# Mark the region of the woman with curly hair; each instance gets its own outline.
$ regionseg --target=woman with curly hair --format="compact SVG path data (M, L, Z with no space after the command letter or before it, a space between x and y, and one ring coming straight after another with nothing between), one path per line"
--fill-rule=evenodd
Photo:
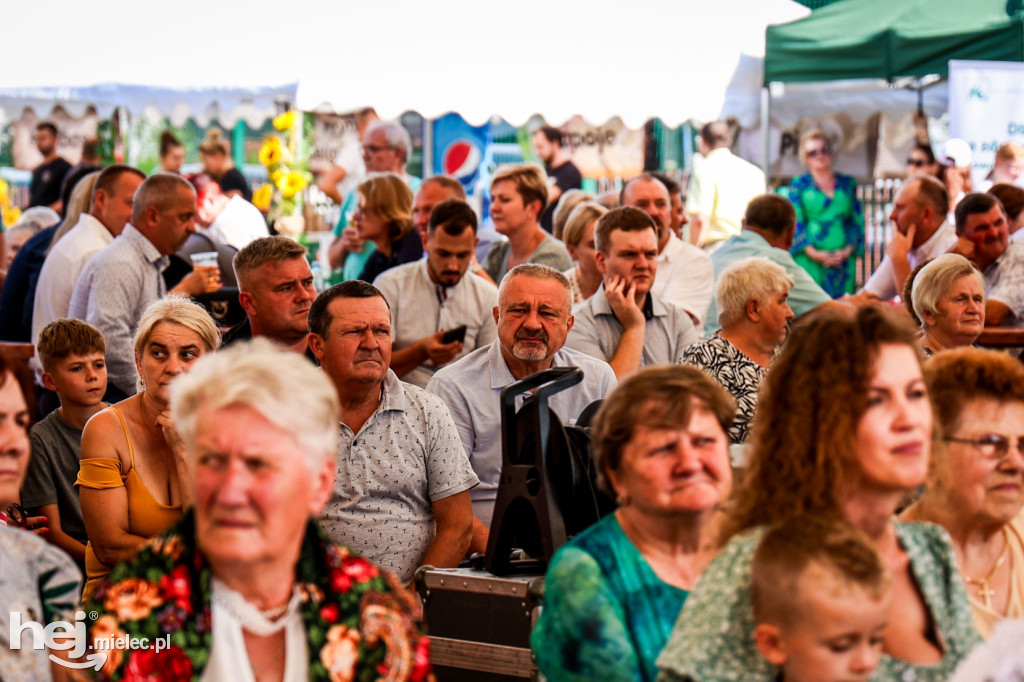
M892 516L907 494L925 482L929 465L932 415L913 332L882 309L863 308L852 314L823 311L795 329L767 379L755 420L749 466L738 487L722 536L728 542L691 594L658 663L665 680L774 680L776 671L760 658L752 635L755 628L750 598L750 568L753 552L766 526L804 514L842 517L867 534L893 577L893 615L884 634L882 659L877 672L878 679L945 680L979 640L948 534L932 524L895 523Z
M419 260L423 253L423 246L418 231L414 229L412 214L413 193L400 175L393 173L372 174L358 186L358 208L352 219L361 239L372 242L376 248L367 259L359 279L371 284L380 273L396 266Z
M974 348L961 348L940 353L926 364L925 374L938 426L930 475L924 495L901 515L904 520L933 522L945 528L950 534L979 631L988 638L999 619L1024 617L1024 517L1020 514L1024 504L1024 366L1016 359L998 352Z

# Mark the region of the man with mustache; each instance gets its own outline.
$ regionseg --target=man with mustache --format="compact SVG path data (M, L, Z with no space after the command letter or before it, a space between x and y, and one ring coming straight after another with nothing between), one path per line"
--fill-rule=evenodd
M955 209L956 231L959 238L952 251L971 259L984 275L986 287L985 325L998 325L1007 321L1020 322L1024 317L1024 243L1009 239L1009 224L1003 207L998 198L986 193L972 193L963 198Z
M582 411L594 401L603 398L616 384L615 375L606 363L563 346L574 321L571 310L572 296L571 286L565 276L552 268L536 264L522 264L509 271L503 279L493 312L498 340L435 372L426 389L439 395L451 412L467 455L482 483L471 491L475 518L471 551L485 552L502 466L500 400L501 391L510 384L552 367L580 367L584 373L583 382L552 396L549 405L564 424L574 424Z
M706 318L708 310L712 302L715 274L711 258L701 249L678 238L670 227L672 223L672 203L668 189L658 178L650 174L643 174L625 183L620 195L620 205L638 208L648 214L656 223L658 248L657 272L651 291L655 297L683 308L690 316L698 328Z
M497 301L497 287L482 277L467 276L477 242L477 218L471 207L463 201L449 200L437 205L430 213L425 242L426 258L390 269L380 274L374 282L389 304L393 331L393 349L391 368L399 378L423 388L438 368L494 341L497 335L491 312ZM445 332L465 325L466 331L462 339L444 339Z
M568 338L568 346L609 363L619 379L642 367L680 362L684 349L700 337L690 316L682 307L661 299L652 292L658 266L658 243L656 222L642 210L631 207L620 207L601 216L595 227L596 264L605 278L600 288L576 310L577 323Z
M467 551L472 531L472 507L468 490L478 483L448 412L439 397L402 381L388 368L391 358L391 317L386 300L374 286L354 279L334 286L319 294L309 312L309 346L337 390L340 401L341 442L336 479L332 495L321 516L321 524L333 542L341 543L394 572L406 584L419 566L455 567Z

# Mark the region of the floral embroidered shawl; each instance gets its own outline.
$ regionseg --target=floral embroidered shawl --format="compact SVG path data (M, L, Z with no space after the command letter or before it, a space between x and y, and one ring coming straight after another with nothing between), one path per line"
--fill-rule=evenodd
M99 680L176 682L199 679L211 653L211 570L196 547L194 515L190 511L176 525L144 546L132 560L118 565L96 589L92 601L85 605L91 644L103 638L115 642L145 637L151 644L149 649L129 650L104 645L108 658L95 677ZM307 634L310 680L334 682L381 680L432 680L427 637L420 632L420 610L413 595L402 586L395 577L339 545L332 545L315 522L309 521L295 571L302 598L300 610ZM170 634L170 648L157 653L151 643Z

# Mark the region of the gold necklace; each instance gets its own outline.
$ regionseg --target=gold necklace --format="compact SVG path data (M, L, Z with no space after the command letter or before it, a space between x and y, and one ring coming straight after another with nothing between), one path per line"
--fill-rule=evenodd
M1004 539L1004 546L988 573L983 578L972 578L964 574L964 579L968 584L977 586L979 594L983 602L985 607L991 609L991 597L995 594L995 590L989 587L989 582L1005 560L1009 553L1009 544L1010 544L1008 532L1005 525L1001 528Z

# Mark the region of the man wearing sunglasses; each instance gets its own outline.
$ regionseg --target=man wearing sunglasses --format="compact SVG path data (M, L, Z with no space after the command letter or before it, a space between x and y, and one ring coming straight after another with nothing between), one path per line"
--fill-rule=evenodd
M896 197L890 217L896 228L886 250L886 255L864 286L863 290L875 294L882 300L890 300L902 292L904 285L912 270L919 264L948 252L957 242L956 230L947 220L948 195L942 183L932 177L919 175L911 178L905 182Z

